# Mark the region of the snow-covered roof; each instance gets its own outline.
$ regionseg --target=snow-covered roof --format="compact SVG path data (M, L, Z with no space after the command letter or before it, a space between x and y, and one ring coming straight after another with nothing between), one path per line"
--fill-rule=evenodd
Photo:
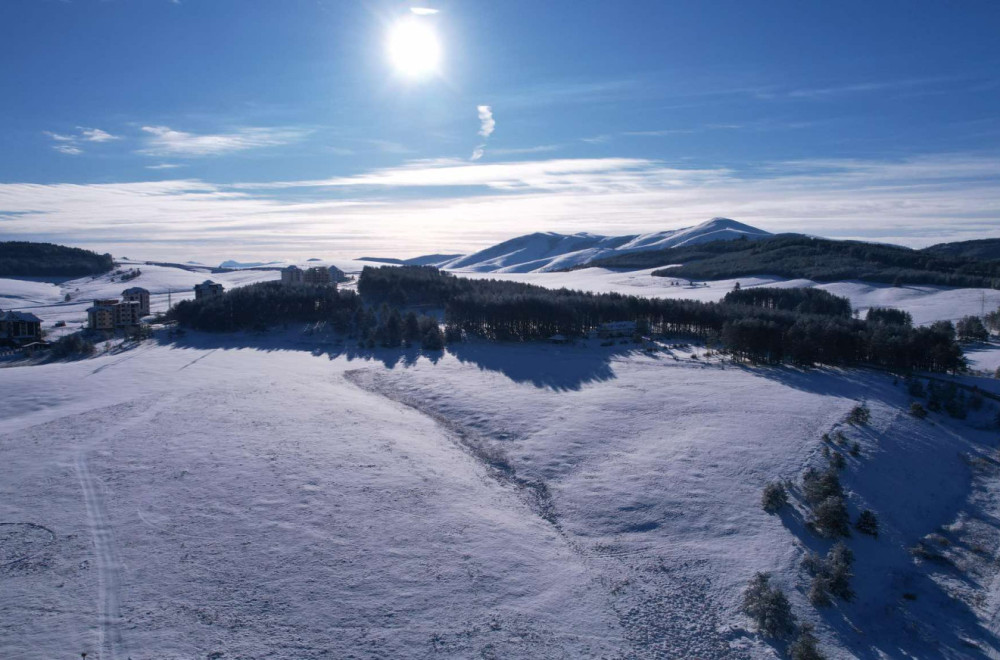
M40 323L41 319L33 314L29 313L14 311L8 311L6 312L0 312L0 320L5 321L11 321L34 322Z

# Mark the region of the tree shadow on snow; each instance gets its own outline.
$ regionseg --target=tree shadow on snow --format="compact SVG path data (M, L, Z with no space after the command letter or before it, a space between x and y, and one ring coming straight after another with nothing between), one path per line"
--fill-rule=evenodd
M448 345L444 351L425 351L417 347L360 349L355 340L341 336L320 334L315 335L277 330L270 332L210 333L187 331L178 337L160 333L155 338L160 344L180 348L194 348L202 350L226 350L249 349L268 352L289 351L307 352L317 357L380 363L388 369L413 367L421 358L436 364L448 353L463 363L474 364L482 370L497 372L517 383L528 383L536 387L557 390L579 390L584 384L609 380L616 377L611 365L611 359L635 352L633 347L606 347L544 344L540 343L515 343L472 341Z

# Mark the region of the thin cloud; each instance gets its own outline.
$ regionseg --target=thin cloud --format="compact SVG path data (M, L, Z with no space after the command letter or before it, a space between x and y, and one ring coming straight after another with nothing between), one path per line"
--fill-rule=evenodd
M121 138L98 128L89 128L77 126L77 134L62 134L49 131L43 131L43 133L57 143L51 147L56 151L68 155L79 155L85 152L78 144L82 142L88 142L101 143L116 140Z
M410 7L410 11L414 14L419 15L433 15L439 13L439 10L425 7Z
M478 117L480 121L480 129L478 133L485 141L476 147L471 155L470 160L477 161L482 158L486 146L486 142L495 129L496 123L492 113L491 107L487 105L478 105L477 108Z
M183 166L182 165L173 163L160 163L162 164L148 165L147 164L146 169L155 170L162 170L175 169Z
M77 127L80 133L80 139L84 141L101 143L120 139L121 138L98 128L93 128Z
M487 105L478 105L477 109L480 125L479 135L485 138L489 138L494 131L496 123L492 113L491 107Z
M146 145L139 153L147 155L172 156L213 156L288 144L302 139L308 132L294 128L281 128L247 127L231 133L209 134L196 134L172 129L167 126L143 126L141 130L148 135Z
M48 136L52 139L58 142L71 142L77 139L73 136L69 135L58 134L53 132L47 131L43 131L43 135L44 134Z

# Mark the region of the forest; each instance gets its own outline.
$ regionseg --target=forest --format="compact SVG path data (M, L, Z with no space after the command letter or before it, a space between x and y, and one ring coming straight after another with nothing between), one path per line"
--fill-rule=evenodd
M791 279L808 279L819 282L861 280L897 285L911 284L995 288L1000 287L1000 261L989 261L941 250L916 250L892 245L823 239L794 234L783 234L755 240L716 241L692 246L622 255L590 262L584 266L637 269L670 266L653 272L654 276L700 280L713 280L762 275L769 275Z
M0 277L43 277L47 276L66 277L75 277L100 274L112 270L114 264L110 254L98 254L88 250L47 243L8 241L0 243Z
M732 292L721 302L711 303L549 289L510 281L465 279L427 266L365 267L359 279L358 294L328 286L284 286L275 281L234 288L218 297L180 302L169 315L187 327L210 331L259 330L289 322L326 322L337 331L357 339L360 347L411 345L419 341L424 348L435 349L466 334L497 341L545 340L552 336L583 337L608 322L635 321L638 334L681 336L700 339L741 361L772 364L778 363L843 365L864 364L904 370L957 371L965 364L953 325L947 322L914 329L906 316L882 309L866 320L852 318L849 301L825 292L806 289L757 288ZM416 310L444 312L446 328L442 334L437 319Z

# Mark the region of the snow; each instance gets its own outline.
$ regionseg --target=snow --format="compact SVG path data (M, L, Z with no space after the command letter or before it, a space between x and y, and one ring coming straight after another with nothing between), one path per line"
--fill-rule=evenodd
M994 400L962 422L935 413L921 422L907 413L911 400L891 375L859 370L748 368L723 361L695 344L664 344L654 353L589 340L570 345L462 343L441 354L413 350L360 353L341 337L294 328L282 333L215 335L194 333L171 344L164 337L78 361L3 368L0 422L0 657L186 658L199 657L442 657L779 658L738 611L740 591L754 572L767 569L787 592L800 619L814 623L827 657L937 657L1000 656L1000 585L994 569L1000 555L1000 485ZM809 605L802 556L831 546L804 527L805 509L798 501L777 516L762 512L759 493L767 481L796 478L807 465L823 466L821 435L841 431L858 449L842 472L853 519L861 508L875 509L882 529L878 541L856 534L847 542L856 555L856 601L820 611ZM278 278L278 271L243 270L223 273L139 264L141 277L122 283L107 275L55 283L0 279L0 305L77 326L93 298L114 297L133 285L150 289L155 312L208 277L230 287ZM765 277L739 278L741 286L815 286L850 298L854 307L891 306L909 310L917 324L956 318L1000 306L1000 291L815 282ZM718 301L737 281L680 284L643 272L590 268L569 272L460 274L603 292ZM966 348L973 368L992 373L1000 363L1000 346L986 342ZM844 416L862 400L873 410L870 426L848 425ZM960 380L1000 396L997 379L967 376ZM916 560L909 550L922 542L943 558ZM362 264L336 263L355 273Z
M515 238L470 255L432 260L431 255L412 260L407 263L432 264L443 268L476 272L518 273L543 272L577 266L595 259L635 252L686 246L717 240L731 240L739 238L758 238L772 235L770 233L726 218L714 218L694 227L638 235L606 236L583 233L567 235L550 232L539 232Z
M179 344L148 341L131 350L73 362L5 369L0 414L0 532L15 556L0 571L4 591L0 638L4 657L159 657L428 657L776 657L736 610L740 591L753 572L768 569L790 594L798 616L815 623L829 657L964 657L968 642L996 644L985 628L997 609L986 577L1000 537L986 476L996 433L974 429L992 410L964 423L938 416L921 422L904 413L910 400L892 377L872 372L743 368L708 356L697 346L676 346L651 354L589 343L570 346L462 344L445 353L422 355L414 350L359 354L333 335L190 335ZM854 516L861 505L877 510L884 531L878 541L856 536L848 542L858 556L857 601L818 613L804 599L808 583L798 564L806 549L829 546L803 528L798 510L771 517L759 508L760 489L769 480L795 477L808 464L820 464L820 435L836 428L862 447L843 474ZM975 530L984 566L958 589L935 566L915 563L907 550L925 535L943 529L958 547ZM846 426L843 416L862 399L873 409L870 427Z

